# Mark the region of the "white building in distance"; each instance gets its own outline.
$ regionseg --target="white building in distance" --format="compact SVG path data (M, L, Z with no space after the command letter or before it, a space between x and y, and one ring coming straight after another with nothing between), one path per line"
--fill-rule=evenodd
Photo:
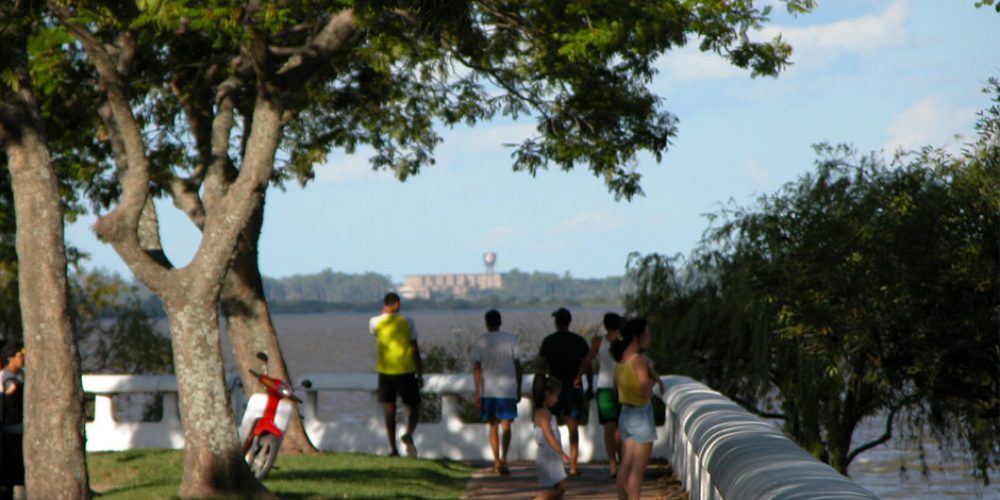
M442 274L408 275L404 276L404 285L397 290L401 297L408 299L429 299L435 296L444 296L458 298L463 298L472 290L499 289L503 287L501 273L471 273L469 274Z

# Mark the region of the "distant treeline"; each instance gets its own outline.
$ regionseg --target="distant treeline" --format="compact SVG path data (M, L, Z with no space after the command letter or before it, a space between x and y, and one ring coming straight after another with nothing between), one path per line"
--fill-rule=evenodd
M463 309L484 307L561 305L572 306L620 306L626 291L626 280L622 277L612 277L583 279L573 278L569 273L525 272L515 269L502 274L504 289L474 290L464 297L436 296L429 300L419 299L407 301L407 308L426 309ZM372 272L349 274L327 269L315 274L297 275L281 278L263 277L265 296L273 313L305 313L331 311L370 311L379 303L386 292L399 287L387 276ZM137 297L143 310L155 317L165 317L162 305L158 299L139 283L135 283Z
M524 272L516 269L502 274L504 289L473 291L466 298L436 297L430 300L411 300L409 306L424 308L462 308L486 305L539 305L553 303L572 305L620 305L624 290L624 279L620 277L585 279L574 278L568 273ZM298 275L282 278L264 278L265 297L276 312L317 312L327 310L371 310L371 304L380 302L384 293L397 287L388 276L370 272L362 274L346 274L328 269L316 274Z

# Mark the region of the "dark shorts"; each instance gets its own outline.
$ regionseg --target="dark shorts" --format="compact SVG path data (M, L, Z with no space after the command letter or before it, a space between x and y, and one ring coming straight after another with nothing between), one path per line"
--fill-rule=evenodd
M517 399L513 398L497 398L485 397L481 399L481 417L483 421L504 420L514 420L517 415Z
M558 417L566 417L578 420L581 418L584 412L584 401L582 389L577 388L571 385L564 385L557 402L551 409L552 414Z
M416 377L414 373L395 375L388 375L379 373L378 376L378 401L381 403L396 403L397 394L402 400L405 405L412 407L419 405L420 401L420 391L418 386Z
M5 433L0 438L0 446L2 446L2 450L0 450L0 460L2 460L2 466L0 466L0 486L8 486L21 485L25 484L24 478L25 474L24 467L22 443L23 434Z
M621 407L618 401L617 389L604 388L600 388L597 393L598 413L600 424L613 423L617 423Z

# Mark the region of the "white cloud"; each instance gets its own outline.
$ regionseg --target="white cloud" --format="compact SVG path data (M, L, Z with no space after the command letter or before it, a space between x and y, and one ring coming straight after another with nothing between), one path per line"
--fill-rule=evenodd
M779 35L792 45L794 52L792 59L796 65L791 70L801 69L802 65L810 66L828 60L831 52L841 51L854 52L866 52L877 48L901 46L906 40L906 20L910 11L908 0L896 0L879 14L863 16L822 25L799 27L766 26L756 33L751 34L751 38L759 42L770 41ZM661 77L667 82L717 80L745 78L749 72L736 67L723 57L713 52L700 52L697 42L692 42L685 47L670 53L657 62Z
M832 51L865 52L878 48L902 46L906 40L906 22L910 11L908 0L896 0L880 14L864 16L823 25L805 27L801 28L773 26L766 27L759 32L763 38L771 39L779 34L790 43L798 55L817 56L819 52ZM804 57L794 57L798 62Z
M899 149L914 150L926 146L944 147L957 152L961 141L956 139L955 131L966 129L975 117L975 110L970 108L961 109L948 106L935 96L924 99L896 115L888 126L887 133L890 138L883 150L890 153Z
M618 228L624 225L624 221L619 217L611 213L606 212L598 212L580 213L561 223L557 226L558 230L566 232L575 232L580 230L595 231L604 231Z
M485 150L501 151L506 149L503 144L517 144L537 133L535 124L505 124L507 125L481 126L470 129L465 129L453 134L449 134L448 143L464 151L481 152Z
M387 171L373 171L369 160L368 152L361 154L357 153L350 155L339 154L331 156L321 165L315 168L315 183L337 183L354 180L390 180L394 179L393 174Z
M702 52L695 47L690 45L682 49L666 56L660 65L660 71L669 81L690 80L716 80L747 76L748 72L734 66L727 60L713 52Z

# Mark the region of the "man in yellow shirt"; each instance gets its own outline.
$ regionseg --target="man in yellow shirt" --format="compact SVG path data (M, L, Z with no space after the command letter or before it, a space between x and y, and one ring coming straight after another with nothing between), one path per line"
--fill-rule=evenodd
M418 422L420 399L420 389L423 385L422 364L417 341L417 331L411 318L399 314L401 305L400 298L396 293L390 292L384 296L382 314L371 318L369 325L370 332L376 337L377 347L378 399L384 405L386 430L390 448L390 456L399 456L396 442L396 399L398 394L408 409L406 432L400 439L408 456L416 457L416 450L413 439L413 434Z

